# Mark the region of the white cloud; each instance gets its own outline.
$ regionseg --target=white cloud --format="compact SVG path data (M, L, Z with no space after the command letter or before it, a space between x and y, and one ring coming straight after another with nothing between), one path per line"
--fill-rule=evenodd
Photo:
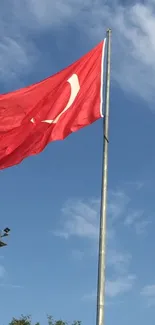
M148 306L154 306L155 304L155 284L151 284L153 285L146 285L141 291L141 295L147 299L147 302Z
M155 297L155 284L151 285L148 285L143 288L141 292L142 295L148 297L153 297L151 296Z
M115 221L115 219L120 218L124 213L129 202L130 202L130 198L126 194L125 192L120 190L115 190L117 191L109 191L108 202L108 213L111 220L111 221Z
M8 275L6 270L4 266L2 265L0 265L0 287L10 289L18 289L23 288L23 286L14 284L11 284L6 282L7 278ZM0 256L0 258L3 258L3 256Z
M56 231L55 234L63 237L67 239L71 236L77 236L90 239L97 239L98 237L99 232L98 227L98 207L99 209L98 201L92 200L88 203L89 204L83 202L80 200L69 200L65 205L62 210L62 213L66 216L66 220L62 230L61 228L60 231Z
M142 207L134 209L135 199L135 195L141 195L141 193L137 192L137 181L132 186L132 191L127 187L126 191L122 189L119 189L115 191L109 191L108 196L107 232L107 243L106 258L107 270L106 293L110 300L111 299L131 291L136 280L136 275L129 269L132 265L132 255L122 246L122 235L131 237L128 228L130 227L132 232L138 235L146 233L148 220ZM81 241L83 239L88 241L91 246L91 250L86 246L84 244L82 251L75 249L72 245L71 255L74 259L83 261L85 256L93 257L93 253L97 254L98 248L97 243L98 239L99 223L100 200L96 199L97 200L92 199L86 201L78 199L76 200L68 200L61 211L62 214L60 218L60 227L54 234L68 239L75 237ZM83 300L91 300L96 297L96 293L91 293L83 296Z
M155 29L154 14L155 2L150 0L143 4L138 3L124 8L121 6L117 6L115 12L109 12L108 20L110 21L114 31L113 50L114 59L113 64L113 76L123 89L130 91L149 101L154 100L154 91L155 69L155 39L153 30Z
M33 66L33 64L37 59L38 55L37 50L31 37L27 37L28 29L28 23L27 25L27 29L23 29L23 21L26 25L27 16L26 11L24 16L24 7L20 6L20 1L16 0L12 0L9 4L0 3L0 40L1 38L0 47L0 81L8 85L13 89L17 81L23 78L21 76L29 74ZM19 6L16 8L17 1ZM21 19L23 15L23 20Z
M147 228L148 226L151 222L148 217L145 216L144 211L140 211L136 210L135 211L131 211L127 216L126 214L125 220L124 222L125 226L134 228L136 232L137 235L142 235L147 233Z
M23 289L24 287L20 285L17 285L5 283L0 283L0 287L7 289Z
M2 265L0 265L0 281L1 279L0 283L0 287L10 289L19 289L24 287L20 285L10 284L5 281L6 279L7 273L5 267Z
M122 295L132 290L133 287L136 279L135 275L131 275L129 274L123 277L118 277L113 280L107 280L106 283L105 290L107 299L108 298L114 298ZM88 301L96 300L96 292L94 291L89 294L84 295L81 300Z
M39 0L28 0L27 5L28 3L28 9L31 13L34 20L38 25L39 28L48 28L54 25L54 26L61 25L67 21L71 19L72 14L76 13L75 12L81 4L81 1L79 1L79 5L78 6L78 2L73 1L75 2L67 1L65 2L61 0L59 0L56 2L54 2L50 0L43 1Z
M55 235L68 239L73 236L84 238L89 240L93 240L98 241L99 231L100 200L96 199L92 199L87 201L79 200L68 200L65 205L61 210L63 223L58 230L54 232ZM134 231L138 235L147 234L147 228L150 222L144 211L139 209L132 209L132 193L130 196L124 191L119 189L115 191L109 191L108 196L107 224L107 235L108 249L111 249L110 245L114 243L115 237L115 227L117 226L118 222L127 227L131 227L131 230ZM135 184L135 190L138 188Z
M143 218L144 212L142 211L132 211L131 213L126 216L124 223L126 226L130 226L134 224L135 222L136 221L140 219L142 216Z
M0 44L0 72L1 80L14 80L18 77L16 75L21 76L23 71L25 72L23 73L28 73L29 69L30 69L33 62L34 56L34 51L33 47L30 42L25 44L26 43L19 38L18 40L10 37L4 36ZM35 55L37 54L36 52Z
M129 254L120 252L114 249L112 250L108 250L107 253L106 258L107 266L112 267L118 273L122 273L122 274L127 272L128 270L129 265L131 261L132 256Z
M140 190L144 187L145 184L145 187L147 182L145 181L146 182L142 181L137 181L139 180L135 181L129 181L123 182L124 186L126 186L130 189L133 190L131 189L139 191Z
M20 285L18 285L6 283L6 277L7 273L4 266L2 265L0 265L0 281L1 279L0 283L0 287L10 289L17 289L24 288Z
M81 200L69 200L66 204L64 208L63 206L62 212L65 216L67 220L64 225L64 233L62 229L61 235L68 239L71 236L78 236L86 238L91 240L94 239L98 239L99 231L99 224L100 204L100 200L96 199L92 199L85 202ZM111 225L114 222L116 222L116 219L121 217L129 200L128 196L124 193L120 191L109 191L108 204L107 218L108 222L107 237L108 241L114 240L115 235L115 231Z
M106 295L109 297L113 298L117 296L125 293L131 290L133 286L136 279L135 275L131 275L127 274L129 275L123 277L119 277L114 280L107 280L106 283Z
M87 201L77 200L68 200L64 206L61 211L65 218L65 222L63 226L57 231L55 231L55 235L66 238L67 239L71 236L77 236L89 239L98 239L99 231L99 224L100 204L100 200L96 199L92 199ZM122 217L126 210L128 203L131 199L122 191L119 190L115 191L110 191L108 198L108 208L107 215L108 224L107 237L109 241L114 239L115 234L115 230L111 226L117 219Z
M148 228L147 230L148 226L152 223L151 222L150 220L145 220L145 219L141 221L136 223L135 226L135 228L137 235L146 235L148 231L147 232Z
M108 222L107 250L106 259L108 272L109 272L115 276L114 280L107 278L106 287L107 296L113 298L117 295L120 295L131 290L136 277L130 274L129 269L131 261L131 255L121 250L118 244L116 225L119 221L123 220L124 215L126 212L131 199L124 191L119 190L117 191L110 191L108 199L108 214L107 218ZM62 214L65 218L62 215L61 219L64 222L60 228L55 234L55 235L63 237L67 239L74 236L88 240L95 244L95 255L97 251L97 247L96 245L99 233L99 222L100 200L90 200L86 201L80 200L69 200L62 209ZM77 251L72 248L71 256L81 261L85 255L90 255L90 251ZM83 299L86 300L93 299L94 293L92 294L84 295Z

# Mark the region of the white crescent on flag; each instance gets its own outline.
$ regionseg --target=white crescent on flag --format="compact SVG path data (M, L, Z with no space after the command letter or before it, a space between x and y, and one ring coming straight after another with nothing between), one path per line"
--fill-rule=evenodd
M40 122L42 122L50 124L54 123L55 124L57 123L62 114L70 108L74 101L80 89L80 85L78 76L76 75L78 74L74 74L66 81L70 84L71 88L71 92L69 100L66 106L63 110L55 119L51 120L44 120ZM31 120L32 123L35 123L35 119L33 117Z

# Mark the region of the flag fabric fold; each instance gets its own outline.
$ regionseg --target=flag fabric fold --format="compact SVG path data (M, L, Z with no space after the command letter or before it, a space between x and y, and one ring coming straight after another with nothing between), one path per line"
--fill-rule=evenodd
M81 58L60 72L40 82L7 94L0 95L0 170L18 164L24 159L29 156L40 153L46 146L49 143L56 140L61 140L65 138L70 134L94 122L98 119L102 117L102 97L103 75L103 68L105 41L103 41Z

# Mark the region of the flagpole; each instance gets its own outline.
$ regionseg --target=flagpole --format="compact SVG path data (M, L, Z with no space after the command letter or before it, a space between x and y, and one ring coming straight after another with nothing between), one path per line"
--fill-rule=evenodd
M105 107L103 123L104 123L103 134L104 139L103 144L103 152L102 175L101 197L100 218L100 223L99 242L99 246L98 269L98 276L97 297L97 308L96 321L96 325L104 325L105 301L105 264L106 242L106 224L107 202L107 190L108 168L108 146L109 140L108 142L109 126L109 111L110 89L110 76L111 54L111 31L109 28L107 31L107 49L106 68L106 72L105 95Z

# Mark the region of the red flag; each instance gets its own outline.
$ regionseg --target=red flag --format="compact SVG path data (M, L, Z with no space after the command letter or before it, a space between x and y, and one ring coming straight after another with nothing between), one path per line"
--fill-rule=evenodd
M89 125L102 116L102 98L103 66L105 41L101 43L77 61L65 69L54 75L40 82L25 88L9 93L0 96L0 170L19 163L25 158L31 155L37 154L41 152L49 142L63 139L71 133L76 131L85 126Z

